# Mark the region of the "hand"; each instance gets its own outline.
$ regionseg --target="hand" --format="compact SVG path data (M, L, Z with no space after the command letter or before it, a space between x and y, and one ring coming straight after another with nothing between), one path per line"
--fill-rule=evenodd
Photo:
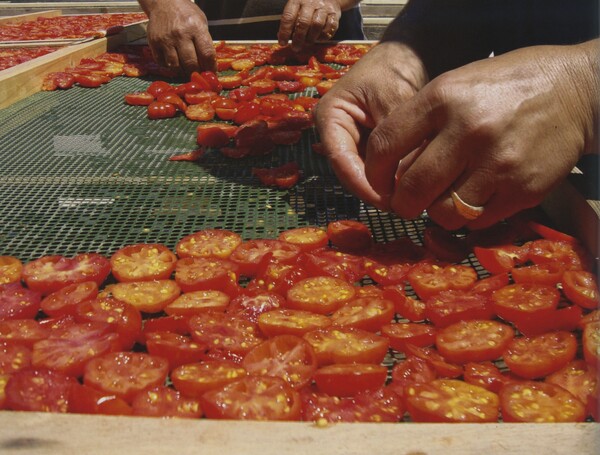
M318 40L330 40L337 31L342 11L338 0L289 0L283 11L278 34L279 44L285 45L291 40L291 49L297 52L306 46L314 43Z
M160 0L140 0L140 4L149 16L149 21L147 29L147 40L157 63L170 68L179 68L188 74L194 71L205 70L216 71L216 54L208 28L206 16L196 5L188 0L172 0L168 2Z
M598 63L597 41L575 46L542 46L521 49L504 55L479 61L446 73L433 80L414 97L397 108L372 131L366 148L365 175L375 193L388 200L390 208L404 218L413 218L427 208L430 218L447 229L456 229L464 225L474 228L486 227L522 209L537 205L558 182L567 176L583 153L592 151L597 138L596 123L598 119ZM471 205L484 207L483 215L471 222L458 214L450 195L455 190L459 197Z
M341 183L349 190L364 201L384 210L389 209L389 195L381 194L373 189L365 177L364 156L365 148L370 131L386 117L397 106L409 99L426 83L427 79L424 68L419 58L406 46L392 42L377 45L355 64L349 72L340 79L318 103L315 112L315 121L324 150Z

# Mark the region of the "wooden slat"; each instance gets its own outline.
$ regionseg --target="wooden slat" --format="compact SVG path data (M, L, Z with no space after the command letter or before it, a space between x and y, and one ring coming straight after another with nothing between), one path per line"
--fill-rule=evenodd
M89 455L113 453L150 454L257 455L315 454L346 455L375 453L379 455L410 455L441 454L446 455L483 454L560 454L595 455L599 446L600 423L573 424L391 424L338 424L320 428L310 423L274 422L247 422L74 415L10 412L0 412L0 452L4 454L53 455L84 454Z
M30 13L4 17L0 17L0 24L17 24L29 21L35 20L40 17L55 17L61 15L61 10L49 10L43 11Z

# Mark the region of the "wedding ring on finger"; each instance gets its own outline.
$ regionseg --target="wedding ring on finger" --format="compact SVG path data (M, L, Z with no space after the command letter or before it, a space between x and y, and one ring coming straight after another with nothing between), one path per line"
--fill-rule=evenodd
M451 191L451 197L455 207L456 211L464 218L471 221L476 219L482 215L484 211L484 207L480 206L474 206L465 202L455 191Z

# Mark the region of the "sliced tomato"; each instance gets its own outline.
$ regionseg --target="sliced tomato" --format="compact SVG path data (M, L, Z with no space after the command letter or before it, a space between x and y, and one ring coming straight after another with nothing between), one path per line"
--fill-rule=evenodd
M68 412L68 403L70 389L77 383L75 379L62 373L56 371L45 369L32 369L20 370L10 376L5 388L6 402L6 408L17 411L51 412L64 413Z
M556 331L574 331L579 327L582 317L582 309L576 305L572 305L541 314L534 314L518 319L513 322L514 326L524 335L528 337L536 336L547 332Z
M422 262L411 269L407 276L409 282L416 293L421 299L425 300L445 290L468 290L474 285L478 278L476 271L470 267L462 265L452 265L438 264L430 262Z
M237 275L238 265L234 262L228 259L201 257L187 257L177 261L175 272L175 280L184 293L203 290L217 290L225 292L232 286L237 284Z
M152 101L147 107L147 117L152 120L171 118L175 117L177 110L176 106L170 103L159 101Z
M110 295L120 301L130 304L142 312L147 313L156 313L160 312L180 295L181 290L175 281L171 280L156 280L152 281L128 282L117 283L106 287L101 295Z
M326 230L315 226L305 226L307 227L302 227L285 230L279 234L278 239L298 246L302 252L310 251L327 246L328 241L329 239Z
M130 404L136 394L144 390L150 389L163 384L168 374L168 362L163 358L144 353L126 352L112 352L95 358L87 363L83 378L84 384L121 398Z
M31 349L23 344L0 342L0 374L2 376L14 373L30 366L32 354Z
M597 309L600 303L598 287L596 277L592 273L584 271L565 271L562 277L562 288L565 295L569 300L583 308L590 309Z
M110 272L110 263L105 257L95 253L86 253L69 258L57 255L51 256L45 256L30 262L24 265L22 274L23 278L29 289L47 295L71 284L89 281L93 281L99 286L104 282Z
M187 105L179 95L173 92L168 92L166 93L162 93L158 95L157 100L159 102L167 103L173 105L180 112L186 112Z
M44 313L50 316L57 316L74 315L75 311L76 305L87 300L95 299L98 294L98 286L96 282L92 281L88 281L80 283L75 283L65 287L46 296L41 302L41 308Z
M198 291L188 292L181 295L170 304L163 309L169 315L176 316L189 317L201 313L212 311L224 311L230 303L230 296L223 291L213 290L207 290L203 291Z
M505 246L489 247L474 246L473 251L479 263L492 274L499 274L511 271L517 265L521 265L525 263L527 258L528 248L514 245L503 245Z
M394 302L397 314L401 317L413 322L422 321L425 319L425 313L426 307L425 302L407 296L402 285L391 285L383 287L383 297Z
M355 293L355 287L340 279L327 276L318 276L304 279L295 284L288 290L286 298L288 307L294 309L309 311L320 314L329 314L340 308L354 297Z
M201 401L206 417L217 419L252 420L267 420L271 421L280 420L300 420L301 410L300 395L281 378L266 376L248 376L237 380L218 389L214 389L203 394Z
M313 348L315 352L319 366L323 366L335 363L367 363L380 364L383 360L388 351L389 341L385 338L372 333L358 329L329 327L312 331L307 333L303 336Z
M346 303L331 315L333 325L341 327L352 327L374 332L379 332L382 326L388 323L394 318L395 308L393 302L379 297L367 297L353 298L350 302Z
M256 176L263 185L275 187L281 189L288 189L297 184L300 178L300 168L296 162L289 162L283 165L271 168L252 168L252 174Z
M158 417L167 418L171 417L184 418L199 418L203 415L199 400L185 397L175 390L165 386L157 386L157 387L139 392L132 400L132 407L133 415L152 417Z
M353 283L360 280L364 275L363 260L362 256L355 255L338 251L334 249L324 248L305 253L301 256L300 261L309 274L316 276L326 275L341 279L349 283Z
M502 356L507 366L512 372L520 377L528 379L541 378L559 370L567 365L576 356L577 344L574 334L564 331L558 331L543 334L530 338L515 338L509 343Z
M231 361L219 360L206 360L199 363L191 363L182 365L173 370L170 377L176 390L180 391L185 396L195 398L200 398L204 393L214 389L220 389L224 386L239 379L247 374L245 369L241 366Z
M161 94L174 91L174 87L166 81L158 80L152 82L148 87L146 91L155 97Z
M132 410L129 404L115 395L103 392L82 384L76 383L71 388L69 394L68 412L72 413L91 414L114 415L132 415Z
M535 264L542 264L550 262L559 263L563 265L565 270L590 270L590 260L589 256L580 245L569 242L555 240L540 239L528 242L528 259Z
M473 286L470 290L471 293L478 294L483 294L489 296L493 292L508 285L510 281L509 273L505 272L498 274L494 275L478 280Z
M239 104L233 117L233 123L237 125L241 125L259 118L261 114L260 104L256 103L248 102L244 102Z
M119 281L123 282L156 280L169 278L175 269L177 258L167 247L161 244L134 244L122 248L118 250L111 256L110 261L113 276Z
M173 315L175 316L165 316L153 318L147 318L143 320L143 326L141 343L145 342L147 335L153 332L171 332L183 335L189 334L188 319L187 317Z
M392 390L404 401L406 388L410 386L429 382L437 378L437 373L429 363L418 357L409 357L395 364L391 373L391 382L388 387Z
M457 290L450 290L440 292L427 300L425 303L425 317L438 328L442 328L460 321L479 319L490 319L493 315L493 310L488 298L485 294L478 294Z
M384 386L387 376L387 368L382 365L354 363L355 364L337 364L329 365L319 368L314 374L313 378L319 391L327 394L340 397L353 396L368 390L377 390Z
M517 283L505 287L495 291L492 295L492 303L495 313L506 321L515 322L527 317L535 316L540 317L555 310L558 304L560 297L560 293L555 287L548 285L532 283Z
M548 240L557 241L562 241L575 244L577 242L576 238L570 235L552 228L548 226L538 222L531 220L527 222L527 227L541 237Z
M416 422L453 422L472 423L497 422L499 413L499 399L498 395L481 387L453 379L436 379L430 382L412 385L406 388L406 406L412 420Z
M235 126L219 123L200 124L197 129L197 144L204 147L209 147L218 148L223 147L229 144L231 139L234 135L237 128Z
M381 327L381 334L390 340L390 347L395 350L401 352L406 352L406 343L421 347L428 346L432 346L435 342L435 338L437 329L431 325L414 323L409 322L407 323L399 323L387 324Z
M278 240L272 239L258 239L256 240L250 240L242 242L232 253L229 258L238 265L240 274L251 277L255 275L257 267L267 254L272 254L273 259L282 263L294 263L300 253L300 249L296 245Z
M598 419L598 390L600 379L595 368L585 362L584 360L578 359L571 362L563 368L550 375L545 378L545 382L557 385L568 391L586 406L586 414Z
M256 323L261 314L269 311L281 308L285 306L285 300L281 295L274 293L265 293L249 294L242 294L232 299L226 310L228 313L236 315L241 318Z
M328 327L332 324L331 319L324 315L306 311L283 308L262 313L259 317L257 321L261 331L265 336L270 337L287 334L292 335L301 336L311 331Z
M0 342L24 344L25 346L32 347L35 342L47 338L50 332L48 328L41 325L37 320L31 319L14 319L10 320L0 321Z
M167 360L169 364L169 371L184 364L197 362L203 359L207 349L206 345L195 342L190 337L176 333L155 331L147 334L146 339L146 347L149 354L156 356L161 357Z
M582 337L583 341L583 352L585 360L591 365L597 368L600 368L600 321L596 321L585 324Z
M338 220L328 223L327 228L327 234L332 245L343 251L348 251L353 252L366 250L373 244L373 238L370 229L366 224L356 220Z
M511 276L516 283L538 283L550 285L555 285L561 281L564 271L564 267L558 263L546 263L542 264L535 264L527 266L513 268L511 271Z
M480 386L494 393L499 393L502 387L511 380L508 376L503 375L498 367L490 361L485 361L483 362L470 362L464 365L464 371L463 380L468 383Z
M308 272L301 266L293 264L283 264L273 260L272 254L268 254L263 259L258 266L255 277L250 281L246 287L246 292L255 295L265 293L272 293L284 296L292 286L304 279L309 277Z
M26 288L16 281L15 283L0 285L0 320L17 319L33 319L37 314L40 308L41 301L41 297L40 293Z
M21 280L21 275L23 267L23 263L17 258L12 256L0 256L0 285L3 285L17 282Z
M205 229L185 236L179 240L176 246L176 252L179 258L192 257L215 257L223 259L228 258L235 249L243 241L240 235L231 231L223 229Z
M135 106L147 106L151 104L155 99L154 95L147 92L135 92L133 93L128 93L124 95L124 100L127 104Z
M463 370L462 366L448 362L435 348L425 347L421 347L406 343L405 348L406 354L408 358L413 357L419 358L427 362L435 371L439 377L450 378L458 378L463 374Z
M423 233L423 244L438 260L442 261L458 263L465 259L469 253L469 247L464 237L459 237L450 232L445 230L438 226L427 226Z
M524 382L510 382L503 387L500 392L500 398L502 417L505 422L530 422L534 423L553 422L582 422L585 417L585 406L578 399L565 389L557 385L536 381L526 381Z

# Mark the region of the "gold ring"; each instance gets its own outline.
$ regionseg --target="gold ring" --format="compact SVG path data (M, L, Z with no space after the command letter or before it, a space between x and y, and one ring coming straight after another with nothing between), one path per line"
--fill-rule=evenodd
M457 212L464 218L468 220L475 220L484 213L484 207L480 206L474 206L467 203L454 191L451 192L451 197Z

